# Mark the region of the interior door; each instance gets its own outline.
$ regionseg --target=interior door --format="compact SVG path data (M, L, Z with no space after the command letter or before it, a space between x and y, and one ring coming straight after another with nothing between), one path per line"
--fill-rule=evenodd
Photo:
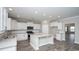
M67 43L73 44L75 40L75 24L74 23L72 24L66 24L65 27L66 31L65 29L65 38Z

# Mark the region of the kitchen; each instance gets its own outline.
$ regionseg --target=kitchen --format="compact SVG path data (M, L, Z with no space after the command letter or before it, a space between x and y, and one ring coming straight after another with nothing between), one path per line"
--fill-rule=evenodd
M78 17L74 17L75 15L74 16L69 18L68 17L65 12L62 11L65 10L66 12L65 8L60 8L62 7L58 8L51 7L47 8L43 8L39 7L41 8L29 7L0 7L0 43L1 41L0 46L1 46L0 49L2 51L8 50L13 51L30 51L28 50L33 51L31 50L38 51L39 49L39 52L41 47L42 50L45 49L47 50L45 51L49 50L49 46L51 50L52 48L53 50L54 51L60 48L60 50L66 50L63 48L67 48L65 46L61 46L64 44L60 44L60 46L58 46L59 41L60 42L66 41L65 40L65 29L64 25L67 23L68 23L69 20L67 21L64 19L73 19L73 20L72 24L75 20L75 22L77 27L78 22L77 24L78 19L76 22L75 19L75 18L79 18ZM55 47L57 46L54 46L54 48L51 46L56 45L55 44L54 39L59 40L57 41L58 43L56 43L58 48ZM71 9L75 9L76 10L75 8L69 8L69 12L68 10L69 13ZM78 43L78 38L76 38L75 41L76 42ZM77 37L78 37L77 34L79 33L75 32L77 33L76 36ZM69 16L72 16L70 13ZM65 15L67 18L64 18ZM60 12L61 10L62 14ZM71 23L72 20L70 20ZM77 30L78 32L78 27ZM63 13L64 15L62 15ZM74 12L75 14L75 11Z

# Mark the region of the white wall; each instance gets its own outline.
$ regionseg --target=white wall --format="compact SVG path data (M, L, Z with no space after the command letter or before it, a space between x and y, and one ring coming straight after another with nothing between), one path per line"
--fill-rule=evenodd
M79 45L79 16L74 16L76 17L72 17L63 19L63 29L64 33L63 36L63 40L65 40L65 24L71 23L75 23L75 43L78 43Z

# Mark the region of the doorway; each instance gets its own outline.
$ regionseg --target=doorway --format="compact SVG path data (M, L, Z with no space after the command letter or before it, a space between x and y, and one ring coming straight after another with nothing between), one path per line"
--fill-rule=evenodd
M69 24L65 24L65 38L66 42L70 44L71 45L73 45L75 40L75 24L73 23Z

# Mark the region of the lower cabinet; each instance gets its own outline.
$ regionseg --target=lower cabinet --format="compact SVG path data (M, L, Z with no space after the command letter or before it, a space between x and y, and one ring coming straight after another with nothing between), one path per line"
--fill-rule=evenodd
M27 34L17 34L17 41L23 40L27 40Z
M0 50L1 51L16 51L17 47L15 46L13 47L5 48Z
M56 39L60 41L63 40L61 38L61 34L56 34Z
M9 39L4 39L0 40L0 51L16 51L16 50L17 46L16 48L17 44L16 38L7 38Z

